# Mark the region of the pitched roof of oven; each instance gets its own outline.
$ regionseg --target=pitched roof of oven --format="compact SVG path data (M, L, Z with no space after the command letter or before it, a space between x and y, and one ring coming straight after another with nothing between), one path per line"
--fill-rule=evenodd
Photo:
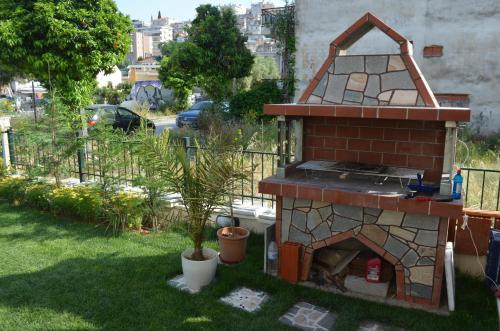
M412 46L410 42L371 13L366 13L330 44L329 56L308 86L299 100L299 103L314 104L339 104L377 106L394 106L439 107L434 95L414 60L412 56ZM362 55L344 55L344 51L375 27L383 32L400 46L400 54Z

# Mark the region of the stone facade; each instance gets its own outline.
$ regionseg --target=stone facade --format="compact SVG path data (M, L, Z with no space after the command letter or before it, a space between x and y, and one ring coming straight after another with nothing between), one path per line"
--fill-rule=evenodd
M401 56L397 55L357 55L353 56L336 56L328 71L324 73L320 81L306 102L311 104L351 104L375 106L399 106L403 105L410 106L426 106L419 93Z
M287 241L299 243L307 249L316 249L329 245L329 240L340 236L344 236L344 240L352 237L357 239L393 264L404 276L404 289L407 296L431 299L433 294L440 222L440 218L436 216L429 216L395 211L334 204L322 202L284 197L282 203L280 243ZM345 236L348 231L353 236Z

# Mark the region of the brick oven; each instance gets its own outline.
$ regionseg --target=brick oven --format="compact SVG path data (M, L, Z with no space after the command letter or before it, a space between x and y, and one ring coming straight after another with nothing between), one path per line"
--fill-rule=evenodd
M434 307L439 307L443 280L444 256L449 220L462 215L462 200L444 202L437 198L450 193L455 151L457 122L470 120L470 110L465 108L440 107L412 56L412 43L368 12L330 44L328 57L296 104L269 104L264 107L265 114L277 116L279 128L279 161L276 175L259 182L259 192L276 195L276 241L281 251L285 242L300 245L299 261L291 261L299 265L299 279L305 281L309 279L314 254L320 249L354 239L392 265L395 276L396 299ZM400 52L396 54L349 55L348 48L373 28L378 28L399 45ZM423 201L408 197L407 184L416 182L417 173L422 174L424 185L437 187L438 191ZM288 260L279 262L281 270L283 266Z

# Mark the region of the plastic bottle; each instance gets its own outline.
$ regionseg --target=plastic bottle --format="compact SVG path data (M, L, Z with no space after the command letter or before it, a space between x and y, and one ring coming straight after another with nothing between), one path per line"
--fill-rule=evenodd
M453 178L453 184L452 193L453 199L455 199L457 200L461 198L462 186L463 182L463 178L461 174L461 169L457 169L457 171L454 177Z
M267 255L267 273L275 276L277 275L278 257L278 249L277 245L275 241L271 241L268 246Z

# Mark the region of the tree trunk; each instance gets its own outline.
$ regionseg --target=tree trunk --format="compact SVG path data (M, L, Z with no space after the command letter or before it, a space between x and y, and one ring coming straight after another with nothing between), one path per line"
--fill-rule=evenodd
M194 251L191 257L192 260L195 261L204 261L205 259L203 255L203 249L200 244L198 248L197 246L199 245L195 245Z

